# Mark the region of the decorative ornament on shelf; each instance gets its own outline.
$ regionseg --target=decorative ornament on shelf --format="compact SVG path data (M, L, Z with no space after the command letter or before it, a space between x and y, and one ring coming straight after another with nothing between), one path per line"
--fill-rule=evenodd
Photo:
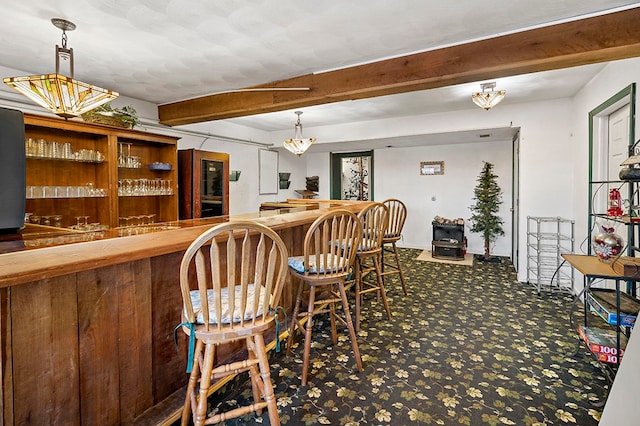
M89 84L74 80L74 69L73 48L67 48L67 38L66 31L71 31L77 28L75 24L67 20L59 18L55 18L51 20L54 26L62 30L62 47L56 46L56 67L55 74L48 74L19 77L8 77L3 79L4 83L13 88L36 103L55 114L66 119L78 116L118 97L119 93ZM60 75L60 61L69 61L69 76Z
M609 263L622 254L624 246L623 238L616 234L613 227L602 226L602 231L593 237L593 248L598 259L606 263Z
M616 188L612 188L609 192L609 205L607 211L607 216L614 217L619 217L623 215L622 202L620 191Z
M636 181L640 180L640 149L637 148L640 143L640 139L629 147L629 156L626 160L621 163L621 166L627 166L620 169L619 176L620 180L627 181Z
M125 106L121 108L113 108L109 102L83 114L82 115L83 121L93 123L109 125L118 127L131 128L138 124L138 120L137 111L131 106Z

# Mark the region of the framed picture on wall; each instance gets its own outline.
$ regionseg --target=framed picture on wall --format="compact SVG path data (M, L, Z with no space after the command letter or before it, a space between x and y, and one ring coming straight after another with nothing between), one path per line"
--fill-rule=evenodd
M420 175L444 175L444 161L431 161L429 162L420 162Z
M274 194L278 193L278 184L279 180L278 171L278 151L259 149L259 194Z

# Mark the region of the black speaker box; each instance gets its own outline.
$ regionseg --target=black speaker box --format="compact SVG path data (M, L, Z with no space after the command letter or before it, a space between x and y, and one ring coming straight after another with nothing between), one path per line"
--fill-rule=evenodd
M26 194L26 170L25 137L24 119L22 111L0 108L0 232L5 233L18 232L24 225Z

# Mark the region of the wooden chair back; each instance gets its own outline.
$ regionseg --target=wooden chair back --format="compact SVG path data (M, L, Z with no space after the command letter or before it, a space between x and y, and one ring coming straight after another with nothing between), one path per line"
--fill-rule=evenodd
M202 332L222 332L226 336L243 335L243 330L264 325L273 319L273 309L278 306L287 272L287 250L281 238L271 229L263 225L248 221L235 221L218 225L201 234L187 249L183 257L180 268L180 282L184 305L184 320L190 323L203 324ZM193 304L194 296L200 300L200 308L195 309ZM192 290L193 277L197 283L197 290Z
M314 275L324 278L329 278L333 276L347 275L355 259L358 244L362 234L362 229L358 217L352 212L342 209L336 209L328 212L317 218L312 224L306 234L303 249L303 259L305 267L305 276Z
M399 240L406 220L407 212L406 205L401 201L397 199L388 199L382 202L388 208L389 216L388 227L384 239L390 242Z
M363 230L361 241L358 248L359 252L372 252L379 251L382 245L382 241L387 231L388 221L388 209L384 204L377 202L372 202L362 210L357 215L362 225Z

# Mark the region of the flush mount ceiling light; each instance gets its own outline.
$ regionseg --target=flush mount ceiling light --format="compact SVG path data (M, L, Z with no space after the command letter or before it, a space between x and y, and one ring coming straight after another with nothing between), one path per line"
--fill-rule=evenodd
M295 113L298 117L297 121L294 127L294 138L286 139L283 144L285 148L294 154L300 156L317 140L314 138L303 138L302 129L302 125L300 121L300 116L304 112L300 111L295 111Z
M35 102L55 114L65 118L76 117L105 103L118 97L118 93L113 91L100 88L93 85L81 82L73 79L73 49L67 47L67 38L66 31L71 31L77 28L75 24L64 19L56 18L51 20L54 26L62 30L62 47L56 46L56 74L35 75L23 77L10 77L2 79L8 85ZM60 60L69 61L69 76L60 75Z
M491 82L489 83L481 83L482 92L477 92L472 94L472 99L475 104L484 109L488 111L489 110L500 102L504 98L506 94L506 90L501 90L495 91L496 82Z

